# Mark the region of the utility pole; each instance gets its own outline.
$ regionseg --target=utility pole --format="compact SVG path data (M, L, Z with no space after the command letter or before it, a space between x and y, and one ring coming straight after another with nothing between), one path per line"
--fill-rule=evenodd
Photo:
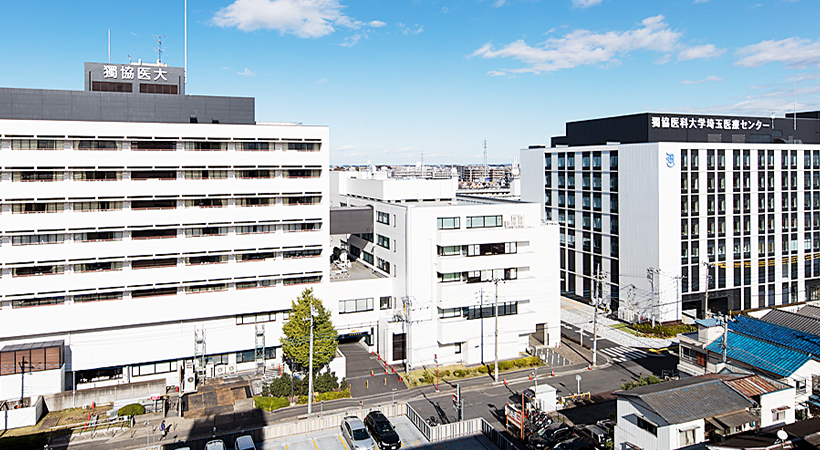
M651 316L652 328L654 329L656 324L655 317L655 294L654 279L655 269L651 267L647 269L647 278L650 284L651 288Z
M497 383L499 379L498 364L498 286L499 282L503 282L503 280L497 278L492 281L495 285L495 302L494 306L495 326L495 340L494 347L495 353L494 374L494 378Z
M21 408L24 404L24 379L26 363L25 356L24 358L23 356L21 364L20 362L21 374L21 396L20 400Z
M594 311L593 320L593 348L592 365L597 367L597 326L598 308L601 298L601 283L602 277L599 265L594 281L593 292Z
M724 325L723 339L722 360L724 364L727 362L727 357L728 335L728 317L723 315L723 327Z
M313 359L314 337L314 319L315 311L312 299L311 301L310 308L310 331L309 354L309 382L308 405L308 414L311 414L312 410L313 382Z
M681 309L680 311L681 306L681 302L679 284L680 280L684 277L679 275L674 277L676 284L676 313L675 320L682 320Z
M706 280L705 293L704 318L709 318L711 314L709 310L709 290L711 279L711 275L710 271L714 264L713 262L706 261L701 264L706 268Z

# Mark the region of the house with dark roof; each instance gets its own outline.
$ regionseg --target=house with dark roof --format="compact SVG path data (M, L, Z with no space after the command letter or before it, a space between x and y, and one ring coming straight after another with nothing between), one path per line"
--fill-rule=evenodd
M707 375L698 377L683 378L678 380L616 392L617 400L617 424L614 437L614 448L623 450L634 449L672 450L687 447L754 429L760 421L754 410L756 402L726 383L723 378L731 378L731 375Z
M714 319L697 321L698 331L680 335L680 345L678 369L682 376L694 376L719 372L723 370L751 372L765 376L794 387L796 404L789 409L781 408L789 405L776 405L770 409L772 423L779 421L794 421L795 408L805 414L812 400L812 378L820 375L820 336L784 326L747 316L738 316L725 323Z

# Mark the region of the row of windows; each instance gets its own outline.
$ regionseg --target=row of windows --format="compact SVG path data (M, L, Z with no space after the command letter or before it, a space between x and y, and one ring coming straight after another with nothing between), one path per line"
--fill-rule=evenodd
M437 254L440 256L480 256L487 255L508 254L517 253L517 242L509 242L507 243L498 243L476 244L457 246L437 246Z
M582 251L594 253L599 255L603 253L603 245L602 247L603 238L602 234L585 232L581 234L582 240ZM559 234L559 245L572 249L576 248L576 238L574 230L563 231L563 228ZM609 239L610 246L609 253L611 257L619 257L619 242L617 236L611 236Z
M125 202L102 200L103 201L73 202L14 203L10 207L13 214L26 213L50 213L66 211L66 204L71 205L71 210L77 212L102 211L121 211ZM321 196L276 196L274 197L234 197L234 203L236 207L249 207L283 205L287 206L302 205L315 205L321 203ZM172 199L168 200L130 200L130 210L165 209L175 209L179 206L177 200ZM185 207L224 207L228 205L227 199L200 199L198 200L184 200L182 204Z
M485 228L502 227L503 225L502 215L493 215L491 216L470 216L466 218L466 228ZM437 229L441 230L452 229L460 229L460 217L445 217L443 218L437 218Z
M438 273L438 281L443 283L452 282L464 282L468 283L483 282L489 282L497 279L506 280L513 280L518 278L518 268L508 268L506 269L499 269L475 271L458 272L452 273Z
M452 308L438 308L438 314L440 319L453 318L458 318L463 317L469 320L495 317L496 311L496 305L490 303L489 305ZM514 315L518 314L518 301L511 302L502 302L497 304L497 312L498 316Z
M602 177L600 173L595 173L591 175L588 172L581 175L582 184L582 188L586 190L601 190L603 186ZM559 173L557 176L557 189L575 189L576 186L574 173ZM609 190L617 192L618 188L618 178L617 173L611 173L609 179ZM550 172L545 172L545 188L551 188L551 181L552 177Z
M289 317L289 311L272 311L268 312L265 312L253 314L237 315L236 318L236 325L247 324L251 324L271 322L277 320L277 314L283 314L283 320L287 320Z
M250 281L236 281L236 289L245 289L255 287L274 287L280 285L287 286L292 285L313 284L321 282L321 275L307 275L294 277L269 279ZM64 304L67 299L65 295L56 296L18 299L12 299L12 307L16 308L49 305ZM161 287L128 291L133 299L162 296L173 296L178 295L180 291L177 287ZM124 291L93 293L73 296L73 301L79 303L113 300L120 300L124 298ZM182 288L182 292L189 294L208 292L223 291L229 288L228 283L215 283L186 286ZM253 285L250 283L259 283Z
M295 249L276 252L260 252L235 254L236 262L257 261L279 258L287 259L300 258L308 258L321 256L321 249ZM13 277L24 276L59 274L65 273L66 264L47 264L41 265L11 268ZM123 270L123 261L96 261L71 264L73 271L78 273L89 272ZM131 260L130 266L133 270L174 267L178 265L179 258L167 258L141 259ZM185 265L200 265L226 263L230 260L228 254L220 255L207 255L182 258Z
M11 150L64 150L66 143L74 150L122 150L124 142L112 140L77 140L15 139L11 141ZM321 151L321 142L254 142L235 142L234 146L236 151L285 151L289 150L302 151ZM160 151L174 151L178 149L178 140L152 140L150 141L130 141L131 150ZM188 151L228 151L228 142L212 141L184 141L181 148Z
M232 172L234 179L270 179L279 177L288 178L319 178L321 174L321 169L286 169L282 170L264 169L256 169L252 170L188 170L182 171L182 178L192 180L215 179L227 179ZM72 171L66 179L66 171L52 171L39 170L35 171L11 171L11 180L15 182L44 181L62 181L68 179L72 179L76 181L119 181L123 179L123 171ZM178 179L177 170L131 170L129 174L131 180L173 180Z
M220 236L228 235L233 227L237 234L250 234L273 233L279 230L286 232L317 231L321 229L321 223L312 223L289 223L274 225L257 225L230 227L203 227L185 228L183 233L185 237ZM12 236L12 245L60 244L72 240L76 242L118 241L123 239L123 231L103 231L99 232L71 233L72 234L59 233L20 235ZM180 236L176 228L170 229L158 229L136 230L131 231L132 239L174 238Z
M751 170L752 152L755 154L757 163L756 170L775 169L776 155L780 153L780 169L798 169L799 150L773 150L733 150L731 154L732 169L737 170ZM726 166L726 157L729 151L721 149L706 149L705 153L707 170L724 170ZM699 170L699 155L704 155L704 151L696 149L687 150L683 149L681 153L681 169ZM820 151L816 150L810 151L806 149L803 153L803 169L820 169Z
M602 152L580 152L581 169L586 170L592 169L600 171L602 160ZM574 170L576 165L575 161L577 153L572 152L560 153L556 154L557 164L557 168L561 170L565 169ZM611 171L618 169L618 155L616 151L609 152L610 166ZM547 153L545 159L545 168L549 170L552 166L552 154Z

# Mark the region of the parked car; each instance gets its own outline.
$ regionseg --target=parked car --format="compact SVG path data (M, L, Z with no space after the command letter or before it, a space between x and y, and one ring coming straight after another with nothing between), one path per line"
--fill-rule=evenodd
M614 430L616 426L616 422L611 419L602 419L604 420L599 420L596 424L605 431L606 431L609 438L614 438Z
M595 446L600 448L604 448L607 441L609 439L606 431L600 427L596 425L585 425L577 428L576 433L580 436L585 437L591 440Z
M378 446L382 450L395 450L400 448L402 444L398 435L393 425L381 411L371 411L364 419L365 426Z
M255 445L252 438L248 435L244 435L239 437L235 441L234 450L256 450Z
M221 440L211 440L213 441L208 441L205 446L205 450L226 450L225 443Z
M588 438L584 437L573 437L573 438L563 441L554 446L553 449L558 450L595 450L596 447L594 445Z
M347 442L351 450L375 450L376 448L374 442L363 423L357 416L346 416L343 420L341 425L342 435Z
M531 434L527 438L527 444L529 448L539 450L552 448L557 443L573 437L574 435L572 428L563 423L552 423Z

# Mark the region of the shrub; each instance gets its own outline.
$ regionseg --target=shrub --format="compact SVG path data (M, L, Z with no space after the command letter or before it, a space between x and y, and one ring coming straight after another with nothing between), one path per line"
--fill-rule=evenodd
M621 388L624 390L628 390L633 388L650 385L657 384L665 381L654 375L649 375L645 377L641 376L638 380L629 382L622 384Z
M442 378L450 375L450 371L448 370L443 370L439 372L439 377Z
M435 377L431 372L427 371L426 371L419 377L419 382L424 383L431 383L434 381Z
M461 378L465 377L468 373L468 371L460 369L456 369L453 373L456 377Z
M255 396L254 401L255 407L268 411L272 411L278 409L289 406L289 402L287 398L283 397L267 397Z
M297 400L296 403L301 405L303 404L307 404L308 402L308 396L306 395L300 395Z
M339 387L343 390L349 390L349 385L346 379L347 378L343 378L341 382Z
M478 372L482 374L487 374L489 371L489 366L485 365L481 366L480 365L477 369Z
M316 396L316 401L327 401L344 398L350 398L351 394L349 389L340 391L321 393Z
M323 393L333 391L339 388L339 384L338 379L335 372L327 372L320 375L315 376L314 383L314 392Z
M145 413L145 408L140 404L129 404L123 407L118 410L118 416L132 416L141 415Z

